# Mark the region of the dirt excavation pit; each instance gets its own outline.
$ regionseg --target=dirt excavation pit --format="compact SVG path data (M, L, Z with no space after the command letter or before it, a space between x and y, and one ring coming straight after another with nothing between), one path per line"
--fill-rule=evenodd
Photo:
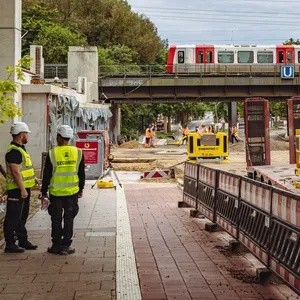
M116 164L113 161L113 167L115 171L139 172L143 173L147 171L162 170L167 169L179 163L181 161L175 160L158 160L148 161L144 162L144 161L139 159L135 160L126 160L122 161L121 159L118 159ZM176 179L177 178L182 178L183 176L183 169L177 168L175 168ZM163 179L155 179L159 182L169 182L170 180L171 179L167 179L161 178Z
M273 151L280 151L289 150L289 143L285 141L278 141L272 140L270 143L270 150ZM245 152L245 143L243 142L238 142L240 143L230 144L229 145L229 153L238 152Z
M137 149L142 147L144 146L140 144L136 141L128 141L130 142L126 142L122 144L119 146L118 146L119 148L128 149Z

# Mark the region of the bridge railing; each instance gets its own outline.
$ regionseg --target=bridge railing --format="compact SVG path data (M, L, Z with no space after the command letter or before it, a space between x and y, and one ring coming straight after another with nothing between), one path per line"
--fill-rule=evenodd
M292 193L240 176L219 170L213 169L194 163L186 162L185 167L183 201L193 207L197 209L209 219L223 228L232 236L244 244L262 263L285 281L295 291L300 295L300 195Z

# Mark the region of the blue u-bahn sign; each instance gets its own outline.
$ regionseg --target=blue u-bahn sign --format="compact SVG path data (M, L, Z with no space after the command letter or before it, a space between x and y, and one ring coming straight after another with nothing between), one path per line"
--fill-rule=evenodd
M294 66L282 66L281 69L281 78L284 79L294 79Z

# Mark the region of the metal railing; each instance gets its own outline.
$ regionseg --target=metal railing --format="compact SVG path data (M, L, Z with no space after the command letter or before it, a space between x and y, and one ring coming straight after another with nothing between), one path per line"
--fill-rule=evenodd
M174 76L183 77L187 76L198 77L281 77L281 65L275 65L215 65L184 64L180 65L99 65L99 77L112 76L120 77L133 76L145 76L149 77L162 76ZM63 78L67 78L68 68L68 64L45 64L44 71L44 79L51 79L55 77ZM300 76L300 65L294 65L295 76Z
M185 167L183 201L198 210L214 223L220 225L232 236L244 244L262 263L285 281L296 293L300 294L300 195L292 193L240 176L219 170L213 169L194 163L186 162Z
M68 78L68 65L66 64L45 64L44 69L44 78L47 79L53 79L56 77L63 79Z

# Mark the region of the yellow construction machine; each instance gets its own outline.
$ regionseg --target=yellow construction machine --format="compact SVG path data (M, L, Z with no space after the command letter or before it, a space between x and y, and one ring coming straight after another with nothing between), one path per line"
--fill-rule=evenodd
M215 133L217 134L209 133L205 133L201 134L197 133L190 133L188 136L188 146L187 144L188 152L188 160L198 162L217 162L224 161L222 162L228 161L228 135L222 132Z

